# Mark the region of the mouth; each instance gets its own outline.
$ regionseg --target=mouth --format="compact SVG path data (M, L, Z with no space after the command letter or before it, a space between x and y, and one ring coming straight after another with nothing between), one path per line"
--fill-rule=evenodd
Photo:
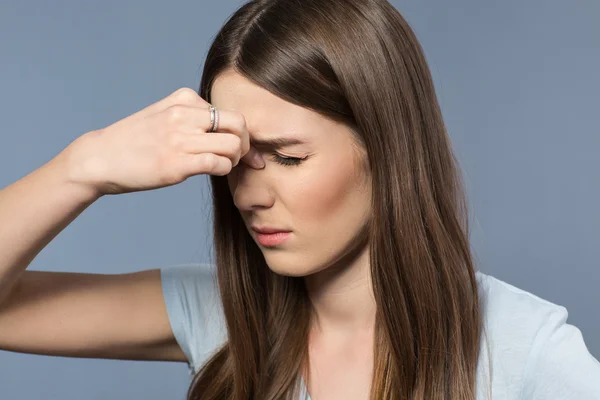
M251 229L255 232L261 234L273 234L285 232L290 232L289 230L264 226L266 227L251 226Z
M291 235L291 231L287 231L275 228L260 228L252 227L252 231L253 231L255 235L257 240L262 246L269 247L280 245L287 241Z

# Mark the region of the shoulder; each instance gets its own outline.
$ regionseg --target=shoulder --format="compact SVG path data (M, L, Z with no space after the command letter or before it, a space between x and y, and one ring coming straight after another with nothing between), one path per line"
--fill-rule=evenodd
M484 334L482 356L489 365L495 391L530 399L571 398L587 399L600 398L600 364L589 352L585 344L580 329L567 323L568 313L566 308L535 295L489 275L477 272L484 325Z
M565 319L568 313L565 307L556 304L487 274L476 272L483 315L488 330L500 335L516 336L533 339L543 330L549 320L554 318Z
M482 356L489 356L489 361L492 374L495 379L502 381L506 380L505 385L516 389L525 373L529 361L535 349L548 333L552 326L566 320L567 310L562 306L553 303L487 274L477 272L477 279L479 290L482 317L483 321Z
M226 340L226 330L217 280L215 265L207 263L192 263L171 265L161 268L161 279L163 294L168 315L175 338L188 359L191 372L196 372L202 365Z

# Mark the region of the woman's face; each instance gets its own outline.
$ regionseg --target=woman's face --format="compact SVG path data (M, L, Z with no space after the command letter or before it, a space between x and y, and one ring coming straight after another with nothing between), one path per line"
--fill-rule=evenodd
M227 177L233 199L251 235L261 250L270 269L279 274L291 276L305 276L323 270L338 261L352 249L348 247L364 228L370 215L371 183L349 128L311 111L287 102L265 90L230 69L216 80L212 89L212 104L219 109L234 110L244 115L252 144L261 152L266 164L265 169L254 169L240 162ZM283 242L275 245L264 243L252 227L269 227L291 232ZM295 139L302 143L287 145L277 148L257 143L275 138Z

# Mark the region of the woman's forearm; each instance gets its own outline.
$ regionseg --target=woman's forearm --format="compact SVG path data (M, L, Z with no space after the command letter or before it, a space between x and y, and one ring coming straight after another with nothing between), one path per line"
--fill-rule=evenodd
M6 297L23 272L50 241L54 239L58 234L89 206L101 196L93 189L69 180L68 152L62 153L38 169L10 185L0 190L0 302Z

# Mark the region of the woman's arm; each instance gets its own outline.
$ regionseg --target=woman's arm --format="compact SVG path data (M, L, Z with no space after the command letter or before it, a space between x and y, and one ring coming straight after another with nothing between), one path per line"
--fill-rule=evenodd
M11 351L45 355L73 357L168 361L188 361L175 339L169 321L162 292L159 270L148 270L134 273L113 275L57 272L25 271L9 296L0 307L0 349Z
M210 121L209 104L190 88L182 88L157 102L105 128L80 136L50 162L18 181L0 191L0 349L33 353L84 357L181 360L185 359L171 329L161 287L160 271L152 270L129 274L112 275L25 271L29 264L50 241L89 206L104 194L117 194L156 189L177 184L194 175L207 174L223 176L242 160L257 168L265 167L260 152L251 148L244 116L230 109L219 112L219 129L213 133Z
M0 304L6 298L23 272L44 247L89 206L99 198L100 194L89 187L69 181L67 167L68 150L64 152L43 166L23 178L0 191Z
M168 319L161 290L160 273L156 270L127 274L113 275L32 271L25 271L29 264L50 241L100 196L93 189L69 181L65 163L67 153L63 153L39 169L0 191L0 350L59 356L155 360L186 361L185 356L174 339Z

